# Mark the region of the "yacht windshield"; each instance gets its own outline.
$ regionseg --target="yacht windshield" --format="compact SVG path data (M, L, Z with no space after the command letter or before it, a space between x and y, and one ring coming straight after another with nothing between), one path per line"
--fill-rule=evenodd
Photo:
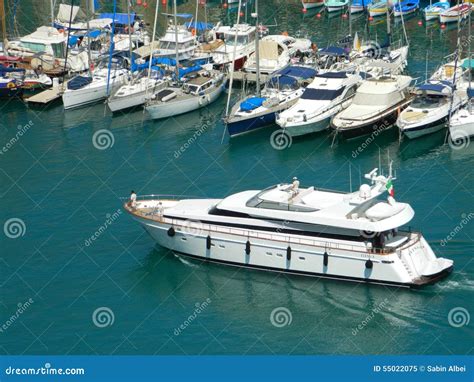
M432 96L420 95L422 96L417 96L413 101L411 105L413 108L426 109L438 108L445 98L446 97L440 96Z
M342 88L336 90L322 89L306 88L302 96L301 95L301 99L316 100L332 100L340 96L343 92L345 88L346 87L342 87Z
M252 33L248 35L238 35L236 45L246 45L250 43L255 40L255 35L256 34ZM225 40L227 45L232 46L235 44L235 34L226 34L225 36Z

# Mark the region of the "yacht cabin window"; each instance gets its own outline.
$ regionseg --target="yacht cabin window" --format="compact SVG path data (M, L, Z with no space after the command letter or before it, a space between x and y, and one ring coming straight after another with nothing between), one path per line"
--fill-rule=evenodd
M344 91L345 87L341 87L341 88L334 90L328 89L324 89L306 88L302 96L301 95L301 99L316 100L332 100L340 96Z

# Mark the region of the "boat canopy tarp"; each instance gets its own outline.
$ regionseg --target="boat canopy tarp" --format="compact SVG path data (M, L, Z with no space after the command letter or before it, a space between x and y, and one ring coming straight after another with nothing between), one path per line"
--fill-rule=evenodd
M462 64L462 68L467 69L474 69L474 59L465 59Z
M73 78L67 83L67 88L73 90L81 89L82 88L86 86L92 82L92 77L82 76L77 76Z
M280 70L275 73L276 75L289 76L306 79L308 78L312 78L317 74L317 70L316 70L312 68L299 66L289 66L285 68Z
M179 78L181 78L186 75L193 72L200 70L202 67L198 65L195 65L190 67L184 68L179 68Z
M474 98L474 88L468 88L467 90L467 94L469 98Z
M295 77L284 75L279 75L277 76L272 76L268 82L272 88L278 88L291 87L296 84L297 84L297 80Z
M195 22L196 21L191 21L185 23L186 28L190 29L194 29L200 32L207 30L209 30L213 28L213 24L199 21Z
M344 48L339 47L335 46L330 46L326 48L322 48L318 53L321 55L338 56L345 56L348 54L347 53Z
M347 76L346 72L327 72L325 73L317 74L316 77L325 78L341 78L339 79L347 78Z
M68 42L69 46L73 46L77 43L80 38L85 37L96 38L100 36L103 32L102 32L99 30L93 30L84 34L75 34L70 36Z
M129 18L127 13L115 13L115 16L114 13L101 13L99 16L100 19L110 19L115 20L116 24L127 25L129 24ZM130 23L134 23L136 15L133 11L130 14Z
M430 92L439 93L450 93L452 89L452 87L446 84L442 84L440 83L436 84L432 83L427 83L417 86L417 90L420 91Z
M15 68L7 67L0 65L0 74L4 73L21 72L25 72L26 70L22 68Z
M176 60L166 57L161 57L157 59L157 64L159 64L171 66L175 66L176 64Z
M241 111L251 111L261 106L266 99L267 98L259 97L250 97L240 103L240 107Z

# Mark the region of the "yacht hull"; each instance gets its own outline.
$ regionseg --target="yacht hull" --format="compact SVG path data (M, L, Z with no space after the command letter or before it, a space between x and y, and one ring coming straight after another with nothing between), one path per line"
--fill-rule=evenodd
M346 128L338 129L333 127L337 132L339 136L345 139L353 139L367 135L369 135L377 131L381 131L386 130L394 125L397 119L398 112L396 110L390 114L384 117L371 122L366 124L360 125L356 127L352 128ZM381 130L381 126L387 126Z
M242 119L227 123L227 129L230 137L233 137L251 132L252 132L261 128L275 123L275 119L276 111L269 111L268 113L264 114L257 115L254 117L246 119Z
M444 259L437 259L429 247L424 238L420 236L419 240L411 250L407 248L400 252L400 256L395 252L390 254L368 253L346 249L344 245L337 245L329 239L315 238L322 246L306 245L302 243L312 240L299 239L297 235L285 235L286 240L278 240L277 235L262 231L253 230L246 234L237 228L226 227L227 232L216 232L216 228L211 226L209 230L199 230L190 234L186 229L186 219L181 222L174 219L171 224L146 218L138 217L132 213L133 217L137 220L158 244L175 252L193 258L227 265L299 275L403 287L419 287L437 282L448 275L453 269L452 262ZM415 275L415 267L422 269L432 262L442 261L435 271L426 276ZM357 248L365 249L362 242ZM294 243L299 240L299 244Z
M105 84L101 86L87 87L81 89L70 91L65 91L62 97L64 108L65 110L82 107L83 106L101 101L105 99L107 95L107 85ZM122 85L125 80L125 76L123 76L110 83L109 88L109 93L111 93L118 89Z
M183 100L179 100L168 102L164 102L157 104L152 104L145 107L147 111L150 115L152 119L160 119L187 113L198 109L213 103L221 94L225 86L221 85L210 93L197 97L188 98Z
M330 124L330 116L320 121L308 124L293 126L288 126L284 128L285 132L292 137L296 137L323 131L329 128Z
M406 127L401 130L403 134L410 139L414 139L437 132L447 127L448 120L448 116L445 116L431 123L410 127Z

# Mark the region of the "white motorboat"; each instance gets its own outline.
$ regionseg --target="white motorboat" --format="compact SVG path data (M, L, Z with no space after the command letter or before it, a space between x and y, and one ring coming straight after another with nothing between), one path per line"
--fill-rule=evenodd
M153 95L165 88L168 84L168 80L159 75L155 71L149 79L147 73L148 72L144 71L130 82L123 85L114 92L107 100L107 105L112 112L115 112L143 105Z
M324 0L302 0L302 5L304 10L314 9L315 8L324 6Z
M276 123L283 128L287 134L293 137L300 136L328 129L332 116L349 106L356 91L357 86L361 83L362 77L353 71L344 71L332 69L328 71L317 74L312 83L307 87L298 101L292 106L278 115L276 119Z
M92 76L81 75L73 78L67 82L67 87L63 93L62 97L64 109L68 109L80 107L103 100L110 94L116 90L127 81L129 75L129 71L126 67L130 65L124 63L128 60L120 55L114 55L109 65L109 58L105 58L99 63L98 67L94 71ZM109 67L110 65L110 76L109 73Z
M199 109L208 105L215 101L222 93L224 89L224 81L225 77L222 72L211 69L203 69L196 72L189 73L180 79L183 83L176 86L169 86L152 95L151 100L147 101L145 108L150 115L152 119L159 119L182 114Z
M241 70L248 58L255 50L256 27L248 24L236 24L232 27L226 26L222 26L217 29L216 32L219 36L223 35L224 44L217 47L212 53L214 63L220 65L227 65L234 62L234 70Z
M412 98L410 94L409 87L413 79L409 76L401 75L394 76L393 75L370 78L363 82L356 92L356 94L350 106L333 117L331 123L331 127L336 130L337 134L347 139L353 138L373 133L373 132L385 130L394 124L399 114L410 102Z
M176 54L179 61L191 59L195 54L198 44L195 35L184 25L176 25L172 22L172 18L170 16L168 26L165 35L159 39L159 49L154 51L154 57L171 57L176 60Z
M416 91L416 97L409 106L400 115L397 120L397 125L403 135L411 139L434 133L447 127L449 116L467 102L466 90L469 83L466 78L467 70L454 61L443 65L435 72L427 83L419 86Z
M124 208L160 245L176 253L202 260L234 266L270 271L350 281L407 287L419 287L437 282L448 275L453 270L453 260L437 257L421 233L401 229L414 217L414 211L409 204L396 201L392 193L385 199L382 195L388 190L392 190L392 171L386 178L375 169L365 175L370 184L363 184L358 191L348 193L308 187L300 187L298 179L289 184L280 184L261 190L242 191L222 199L182 199L166 196L151 196L139 197L137 201L125 203Z
M262 38L259 43L259 69L261 74L269 75L274 72L282 69L289 65L296 54L304 54L311 50L311 42L309 39L301 38L295 38L283 35L269 35ZM243 69L246 72L253 73L257 73L256 62L256 52L253 52L245 63Z
M276 114L281 112L286 109L295 104L303 93L305 88L312 80L317 72L314 68L298 66L288 66L272 75L261 92L260 97L253 96L247 97L234 105L229 116L225 120L228 132L231 138L236 136L254 131L262 127L275 123Z
M465 106L454 113L451 118L449 124L450 136L453 141L460 140L465 140L470 137L474 137L474 88L470 88L468 91L468 95L469 97L468 102Z

